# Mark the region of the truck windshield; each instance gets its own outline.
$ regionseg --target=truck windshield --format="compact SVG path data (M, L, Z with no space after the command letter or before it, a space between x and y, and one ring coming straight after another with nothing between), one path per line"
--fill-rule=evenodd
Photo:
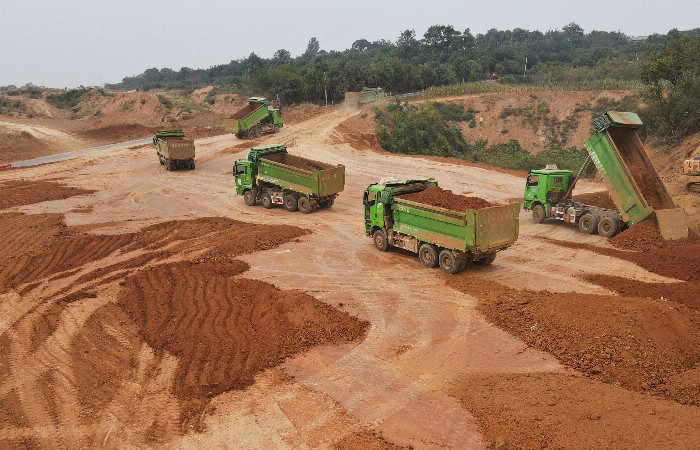
M242 175L246 174L246 172L247 166L243 165L238 165L237 163L234 167L234 174L237 175Z
M527 186L538 186L538 182L539 178L537 175L529 175L527 179Z

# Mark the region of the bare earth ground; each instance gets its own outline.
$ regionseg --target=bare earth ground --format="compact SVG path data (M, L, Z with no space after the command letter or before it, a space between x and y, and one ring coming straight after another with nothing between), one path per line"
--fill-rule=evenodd
M377 252L362 230L362 190L382 177L435 176L444 189L500 203L522 196L523 177L458 163L375 152L349 141L337 127L356 112L337 108L284 128L279 134L258 139L255 144L284 143L294 155L346 166L346 188L332 208L307 215L248 207L234 194L231 167L254 143L228 135L197 140L197 170L167 173L148 148L115 150L47 165L1 172L0 182L54 181L81 190L36 204L10 204L0 214L7 241L2 254L0 308L0 442L4 445L139 447L243 447L436 448L529 447L696 448L700 446L698 397L697 308L643 297L617 297L611 288L588 281L592 277L612 274L628 281L659 284L676 282L669 274L622 256L611 243L562 224L534 224L522 212L520 239L486 268L471 268L453 278L423 267L414 255L399 251ZM582 182L577 189L582 194L603 190L598 183Z

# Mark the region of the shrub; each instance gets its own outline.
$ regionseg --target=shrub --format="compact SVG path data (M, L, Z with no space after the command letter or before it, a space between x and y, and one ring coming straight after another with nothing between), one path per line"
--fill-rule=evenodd
M73 89L60 94L51 94L46 96L46 100L52 105L61 109L71 109L75 108L89 91L87 88L82 88L78 89Z
M173 106L172 101L166 97L160 94L157 96L161 104L163 104L167 109L171 109Z

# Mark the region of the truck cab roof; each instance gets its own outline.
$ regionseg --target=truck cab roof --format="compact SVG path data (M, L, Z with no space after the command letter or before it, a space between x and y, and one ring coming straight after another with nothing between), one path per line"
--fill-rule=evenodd
M559 175L562 176L573 175L573 171L568 170L556 169L539 169L535 170L530 170L529 174L538 175L544 175L555 176Z

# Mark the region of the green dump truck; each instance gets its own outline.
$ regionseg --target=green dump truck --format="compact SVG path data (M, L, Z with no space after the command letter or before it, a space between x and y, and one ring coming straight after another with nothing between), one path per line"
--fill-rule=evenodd
M251 148L247 159L237 161L233 168L236 185L236 193L243 196L245 203L250 206L255 206L259 201L264 208L270 208L274 205L282 205L288 211L300 211L307 214L319 208L327 208L332 206L337 195L344 189L345 179L345 168L342 164L336 166L295 156L288 153L284 145L276 144Z
M269 108L269 103L267 99L260 97L250 97L248 105L235 113L229 118L224 120L224 128L225 132L235 134L239 139L246 138L257 138L263 133L276 133L279 129L283 127L283 122L280 109Z
M522 208L532 211L534 221L540 223L549 217L578 225L580 231L588 234L598 232L601 236L609 237L646 219L651 213L655 212L662 236L666 239L679 239L687 236L687 225L684 211L675 205L649 158L635 130L643 124L635 113L609 111L593 121L597 131L585 144L589 155L576 176L572 171L560 170L555 167L530 171L527 179ZM604 178L617 211L609 210L572 201L571 196L577 180L591 160Z
M391 180L369 185L364 194L365 231L367 236L372 237L376 248L384 252L391 247L402 248L418 254L418 258L423 265L431 268L439 266L445 273L454 274L460 272L471 262L476 265L489 265L495 260L497 252L506 249L516 241L519 231L519 215L520 205L516 203L473 210L455 211L409 200L401 196L422 191L438 184L433 178L409 180Z
M194 140L189 139L185 139L185 134L183 130L158 130L153 138L160 164L166 166L166 170L172 171L182 169L193 170L195 167L195 149Z

